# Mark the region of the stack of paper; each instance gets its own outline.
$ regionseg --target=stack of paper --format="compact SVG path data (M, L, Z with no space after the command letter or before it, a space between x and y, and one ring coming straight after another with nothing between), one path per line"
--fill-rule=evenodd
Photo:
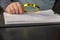
M15 24L28 23L41 23L54 22L60 22L60 16L56 14L54 14L54 12L50 9L51 10L47 10L35 12L24 13L23 15L18 14L20 15L16 14L14 14L6 13L4 12L5 25L6 24Z

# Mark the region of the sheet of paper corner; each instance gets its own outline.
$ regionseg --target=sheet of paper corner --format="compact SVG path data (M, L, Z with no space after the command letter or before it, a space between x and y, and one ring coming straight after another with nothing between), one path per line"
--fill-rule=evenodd
M31 13L33 12L29 13L27 13L26 15L26 13L22 15L13 14L7 13L4 12L3 14L4 16L5 24L18 24L31 23L41 23L54 22L60 22L60 16L56 14L54 14L54 12L50 9L48 10L47 10L35 12Z

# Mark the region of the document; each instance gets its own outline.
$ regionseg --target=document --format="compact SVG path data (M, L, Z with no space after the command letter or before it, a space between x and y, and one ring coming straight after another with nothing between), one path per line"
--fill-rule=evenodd
M55 22L60 22L60 16L58 14L54 14L53 10L49 9L50 10L46 10L35 12L27 12L22 15L18 14L12 14L4 12L3 14L4 16L5 24L19 24L32 23L42 23Z

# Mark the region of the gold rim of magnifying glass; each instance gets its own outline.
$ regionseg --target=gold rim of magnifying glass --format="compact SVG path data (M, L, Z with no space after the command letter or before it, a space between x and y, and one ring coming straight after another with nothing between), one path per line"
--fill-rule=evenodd
M39 6L38 6L35 4L25 4L23 5L25 9L26 7L30 6L34 8L36 8L36 10L28 10L24 9L25 12L35 12L40 10Z

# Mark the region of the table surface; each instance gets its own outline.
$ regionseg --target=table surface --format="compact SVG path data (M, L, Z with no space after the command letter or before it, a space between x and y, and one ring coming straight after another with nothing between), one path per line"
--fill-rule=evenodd
M8 24L10 25L4 24L4 17L2 13L0 16L0 27L13 27L11 26L16 27L17 26L22 27L33 26L43 26L54 25L60 25L60 22L48 23L31 23L27 24L29 23L25 24Z

